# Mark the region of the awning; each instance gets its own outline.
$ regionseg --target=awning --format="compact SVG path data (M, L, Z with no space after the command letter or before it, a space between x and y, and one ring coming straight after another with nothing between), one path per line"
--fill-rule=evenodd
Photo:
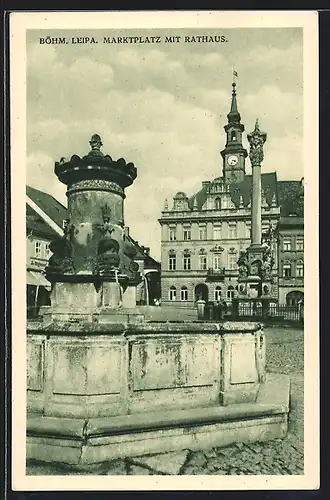
M31 271L27 271L27 282L26 280L27 285L40 286L42 286L49 290L51 289L51 283L40 273Z

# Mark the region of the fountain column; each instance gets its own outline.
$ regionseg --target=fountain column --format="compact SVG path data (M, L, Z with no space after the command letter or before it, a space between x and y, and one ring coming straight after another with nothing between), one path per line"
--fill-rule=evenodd
M98 321L113 309L122 309L124 295L126 290L137 285L141 279L138 264L133 261L135 250L126 238L124 230L124 210L125 188L133 183L137 175L136 168L133 163L128 163L122 158L116 161L101 152L102 142L99 134L94 134L90 141L91 151L84 157L73 155L70 160L63 158L55 164L55 172L60 181L67 185L68 209L68 218L65 225L63 238L51 242L50 248L53 253L46 269L47 279L52 283L51 306L42 310L47 320L88 320Z

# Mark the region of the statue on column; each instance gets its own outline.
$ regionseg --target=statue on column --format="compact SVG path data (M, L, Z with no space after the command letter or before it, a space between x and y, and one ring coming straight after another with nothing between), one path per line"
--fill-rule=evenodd
M263 150L263 146L267 138L267 133L260 131L259 122L257 118L255 125L254 131L248 134L247 137L250 144L250 151L249 155L251 162L252 166L256 165L260 165L263 160L264 156Z
M265 280L270 281L272 280L272 269L274 265L274 258L273 258L271 253L271 249L269 245L265 246L265 247L261 269L261 277L265 282Z
M238 266L239 276L240 278L244 278L248 277L250 269L249 266L248 260L248 256L246 251L241 251L240 254L239 258L237 262Z

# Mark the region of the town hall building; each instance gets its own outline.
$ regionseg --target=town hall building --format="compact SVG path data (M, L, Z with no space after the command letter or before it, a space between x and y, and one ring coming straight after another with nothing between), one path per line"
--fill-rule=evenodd
M225 301L229 304L237 294L238 284L238 260L240 253L250 245L252 176L246 174L246 164L248 153L241 142L244 130L237 104L236 84L233 83L230 111L227 116L228 122L224 127L226 138L225 146L221 153L223 164L223 175L211 181L203 181L200 191L191 197L180 191L173 198L172 207L166 202L159 221L161 225L161 301L163 305L192 307L200 297L207 302ZM279 224L281 217L281 193L286 191L279 188L280 183L275 172L261 174L262 200L262 229L265 240L271 247L274 264L272 272L276 293L275 299L279 298L279 275L283 277L285 259L279 263Z

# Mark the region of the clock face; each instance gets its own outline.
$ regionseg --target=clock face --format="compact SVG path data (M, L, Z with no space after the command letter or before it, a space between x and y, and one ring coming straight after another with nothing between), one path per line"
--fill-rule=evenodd
M229 165L233 166L237 164L238 162L238 157L235 155L231 155L229 156L227 161Z

